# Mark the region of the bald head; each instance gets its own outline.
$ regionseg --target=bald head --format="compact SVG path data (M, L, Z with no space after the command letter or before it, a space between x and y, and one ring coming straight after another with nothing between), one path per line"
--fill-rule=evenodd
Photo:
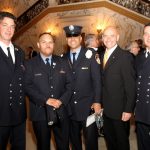
M105 28L103 32L102 39L103 37L103 41L107 49L110 49L114 47L117 43L119 39L119 33L116 27L112 26L108 26L110 27Z
M103 34L106 32L110 31L114 32L114 33L119 35L118 29L114 26L109 26L105 28L103 32Z

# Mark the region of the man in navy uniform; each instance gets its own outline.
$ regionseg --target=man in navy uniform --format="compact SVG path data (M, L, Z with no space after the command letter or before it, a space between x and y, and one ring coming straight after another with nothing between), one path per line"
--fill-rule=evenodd
M71 138L72 150L82 150L81 131L83 128L83 133L85 140L85 146L86 150L98 150L98 137L97 132L96 123L91 124L90 126L86 127L86 121L88 116L89 116L92 108L95 113L100 113L101 109L101 103L100 105L101 95L101 84L100 65L100 61L94 50L87 49L81 46L82 39L81 35L81 31L82 27L80 26L79 26L72 25L64 27L64 29L66 34L66 38L68 46L70 47L70 51L68 52L67 56L69 63L72 68L73 80L73 90L74 88L72 99L71 97L70 105L72 113L70 117L71 122L70 129L71 127L70 134Z
M24 74L24 54L22 50L11 42L11 40L14 34L16 23L16 19L14 15L8 12L0 12L0 69L1 67L0 76L1 81L0 86L0 150L6 150L7 144L10 137L10 139L11 149L16 150L25 150L25 122L26 118L25 101L23 80Z
M69 150L69 126L67 110L68 105L70 98L72 94L72 88L71 84L72 80L71 70L67 62L63 58L53 55L54 43L54 37L49 33L43 33L39 36L39 40L37 44L39 49L40 54L29 60L26 64L25 82L26 86L26 90L30 100L30 118L32 122L34 131L37 141L37 150L49 150L50 148L51 129L53 129L56 146L57 150Z
M107 145L108 150L128 150L130 149L129 142L129 132L130 118L134 108L135 100L135 72L133 66L133 59L130 53L121 49L118 45L119 35L118 31L116 27L111 26L106 28L105 29L102 36L104 44L105 44L106 48L103 60L103 71L102 75L103 87L103 98L102 98L104 110L103 114L104 118L104 133Z
M136 65L137 71L137 95L135 111L135 117L137 128L137 133L138 149L141 150L149 150L150 148L150 54L150 23L148 23L148 24L144 26L144 31L143 40L146 47L145 51L143 51L137 55Z

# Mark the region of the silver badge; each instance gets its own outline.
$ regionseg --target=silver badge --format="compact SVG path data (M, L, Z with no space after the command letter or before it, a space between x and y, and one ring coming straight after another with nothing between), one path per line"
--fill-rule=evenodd
M74 26L72 25L70 25L69 28L70 31L73 31L74 30Z

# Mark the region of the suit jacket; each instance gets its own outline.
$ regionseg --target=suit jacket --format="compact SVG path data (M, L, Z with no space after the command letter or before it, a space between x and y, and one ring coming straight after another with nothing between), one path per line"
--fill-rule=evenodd
M96 60L96 54L97 54L94 50L88 49L86 49L82 47L78 57L74 65L73 66L70 60L70 53L67 54L68 61L71 67L72 67L73 81L73 95L70 102L71 111L72 111L71 119L78 121L83 121L87 119L87 117L90 113L91 109L91 105L94 103L100 103L101 101L101 82L100 65ZM89 54L91 53L92 55Z
M50 72L48 72L46 66L41 57L39 53L38 55L31 59L26 62L25 84L27 86L25 87L28 97L29 95L30 101L30 119L33 121L38 121L47 120L46 115L46 102L49 98L53 98L60 99L63 105L67 106L69 102L70 98L72 94L72 87L71 83L72 79L70 69L67 62L64 59L57 56L52 56L52 63Z
M150 57L149 55L146 59L145 56L145 52L143 51L137 56L136 60L137 76L137 80L136 84L137 86L136 90L137 90L136 104L135 111L135 120L146 124L150 125L150 68Z
M0 86L0 126L4 126L17 125L17 124L22 122L25 121L26 115L25 103L24 88L24 70L25 72L24 63L24 54L22 50L20 48L15 45L14 44L15 58L15 65L14 65L11 63L6 55L0 47L0 69L1 67L0 76L1 81Z
M130 114L133 110L135 102L135 71L133 66L134 64L133 58L129 52L123 50L118 46L111 55L106 64L105 65L105 69L104 67L102 75L103 87L103 96L102 101L103 99L104 114L108 117L114 119L121 119L122 113L125 112L130 112Z

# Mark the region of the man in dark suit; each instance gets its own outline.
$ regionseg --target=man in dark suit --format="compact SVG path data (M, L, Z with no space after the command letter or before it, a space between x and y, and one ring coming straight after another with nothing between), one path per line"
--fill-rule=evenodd
M133 68L133 59L130 53L126 51L124 51L118 46L117 42L119 39L119 34L116 28L114 27L107 27L104 31L102 36L106 49L103 60L103 72L102 76L103 88L103 98L102 98L104 110L104 133L107 145L108 150L128 150L130 149L129 142L129 121L134 107L135 101L135 72Z
M25 104L24 87L23 83L24 79L24 54L22 50L11 42L11 40L14 34L16 23L16 19L14 15L10 13L6 12L0 12L0 69L1 67L0 76L1 81L0 86L0 150L6 150L7 144L10 137L10 139L11 149L18 150L25 150L25 125L26 115Z
M72 25L64 27L64 28L66 35L66 37L67 43L70 48L70 50L67 55L68 61L71 67L72 67L73 81L73 95L71 99L70 103L72 114L70 118L71 120L71 128L70 132L71 138L72 150L82 150L81 131L83 128L83 133L85 140L85 146L86 150L98 150L98 138L96 124L94 123L87 127L86 126L86 121L88 116L90 115L91 109L93 109L95 113L100 113L101 109L101 103L100 105L101 95L101 84L100 65L100 61L98 57L96 56L96 52L93 50L88 49L81 47L81 40L82 42L81 32L82 26L77 26Z
M150 23L148 23L148 24L144 26L144 33L143 37L144 43L146 47L145 51L141 51L137 57L136 61L137 75L137 93L136 102L135 113L135 117L137 129L137 133L138 149L141 150L149 150L150 148L150 67L150 55L149 57L150 51Z
M70 68L67 62L63 58L53 55L54 44L54 40L53 36L49 33L43 33L39 36L39 40L37 44L40 52L37 56L27 61L26 65L25 82L26 86L26 90L30 100L30 119L32 120L34 132L37 140L37 150L49 150L50 148L51 129L53 129L56 146L57 150L69 150L69 127L67 109L68 105L72 92L71 81L72 81Z

